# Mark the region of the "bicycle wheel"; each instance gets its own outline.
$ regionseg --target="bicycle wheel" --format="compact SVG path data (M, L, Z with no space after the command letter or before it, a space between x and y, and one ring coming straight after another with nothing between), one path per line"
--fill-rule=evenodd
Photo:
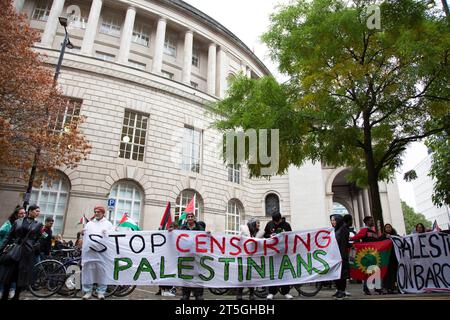
M118 286L117 290L114 293L115 296L120 297L124 297L131 294L135 289L136 288L135 284L134 286L129 285L125 285L123 286Z
M268 290L267 287L255 287L254 293L257 297L262 298L266 298L268 294Z
M310 282L312 283L308 283L296 285L293 287L298 291L299 295L304 295L302 296L311 297L315 296L318 294L322 287L322 283L320 282Z
M29 287L30 292L37 297L49 297L56 293L64 284L66 277L66 270L63 264L56 260L45 260L38 263L33 267L32 274L32 281Z
M223 295L228 292L229 289L227 288L208 288L210 292L216 295Z
M108 285L105 293L105 297L109 297L113 295L115 293L119 286L115 285ZM97 293L95 289L94 289L92 294L93 294L94 297L97 297Z

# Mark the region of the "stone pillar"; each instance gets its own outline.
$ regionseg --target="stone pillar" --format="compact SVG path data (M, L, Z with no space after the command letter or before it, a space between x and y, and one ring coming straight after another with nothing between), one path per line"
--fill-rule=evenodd
M227 80L228 64L228 60L225 49L224 48L220 48L218 53L218 57L219 61L217 62L218 66L218 89L219 97L224 99L227 88Z
M357 229L361 228L362 224L361 225L362 219L360 213L358 209L358 204L356 196L353 192L352 194L352 199L353 213L354 227Z
M362 222L361 226L364 226L364 222L363 224L362 220L364 217L364 208L363 203L362 190L360 190L356 195L358 207L358 210L361 223Z
M126 16L123 29L121 36L120 49L118 57L118 62L120 63L127 64L129 55L132 37L136 13L136 9L133 7L129 7L127 10Z
M371 216L371 210L370 203L369 199L368 190L366 187L362 192L363 196L364 208L364 216Z
M208 60L207 81L207 92L212 95L215 95L216 83L216 54L217 46L214 42L209 45L208 56Z
M56 34L59 23L59 19L58 19L61 15L64 6L65 0L54 0L52 5L48 19L41 39L41 45L46 47L51 48Z
M22 11L24 4L25 0L14 0L14 4L13 4L15 9L18 13Z
M192 30L188 30L185 34L184 49L183 68L183 72L182 81L187 84L190 85L191 79L192 61L193 43L193 32Z
M92 55L93 53L94 40L97 34L97 29L100 15L102 6L102 0L93 0L92 3L88 19L88 22L85 31L83 41L81 47L81 54Z
M160 74L162 69L163 56L163 52L165 39L166 28L167 22L165 18L164 17L160 17L158 21L156 35L153 57L153 59L152 72L155 73Z

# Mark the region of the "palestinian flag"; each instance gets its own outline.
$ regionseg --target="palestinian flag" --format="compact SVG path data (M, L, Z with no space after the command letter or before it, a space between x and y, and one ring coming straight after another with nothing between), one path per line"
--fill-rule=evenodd
M387 272L387 270L390 256L392 248L392 244L391 240L386 240L382 241L361 243L354 243L353 246L356 251L354 257L350 261L350 278L357 280L367 280L371 273L368 273L368 268L373 265L376 265L380 268L382 280Z
M129 217L127 213L124 213L124 214L121 220L118 225L119 227L123 227L132 229L134 231L139 231L140 229L138 225L134 220Z
M82 216L77 224L78 225L82 225L84 226L88 222L90 221L84 214L83 217Z
M172 224L171 211L170 213L171 207L170 202L167 202L167 205L161 221L160 224L159 230L165 230L169 228Z

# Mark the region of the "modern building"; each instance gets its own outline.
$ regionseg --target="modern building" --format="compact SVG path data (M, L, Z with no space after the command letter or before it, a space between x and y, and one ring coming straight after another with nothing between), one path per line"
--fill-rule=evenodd
M435 180L428 175L431 169L432 161L432 155L428 154L414 169L417 175L417 179L413 180L412 184L414 192L414 197L416 205L416 211L423 214L431 223L437 222L437 223L442 230L447 230L450 226L450 214L449 207L445 205L438 207L433 204L432 199L433 191Z
M16 9L26 14L32 27L42 32L41 42L35 45L35 50L43 55L49 64L56 65L65 32L58 22L58 17L74 11L68 30L74 49L66 50L58 84L70 100L66 116L86 116L81 128L92 145L92 153L75 170L61 169L59 180L33 191L32 200L41 206L42 219L49 214L55 218L55 232L72 238L80 228L77 223L83 215L90 217L95 205L106 204L108 198L116 199L116 206L110 214L116 224L126 211L145 229L157 229L167 203L171 203L174 214L178 215L196 193L196 216L207 223L207 230L237 234L240 225L250 217L259 217L263 224L279 209L296 230L328 226L334 202L340 203L356 217L356 225L361 226L363 217L370 214L369 193L346 182L347 168L334 168L308 162L300 168L290 168L286 175L263 179L249 179L247 169L238 165L226 166L218 152L222 135L210 127L215 116L209 112L208 105L224 97L230 78L242 71L248 77L257 78L269 74L268 70L246 45L217 21L181 0L14 0ZM400 232L405 232L397 185L380 183L385 221L393 224ZM3 218L21 201L26 183L3 181L0 185L0 202Z

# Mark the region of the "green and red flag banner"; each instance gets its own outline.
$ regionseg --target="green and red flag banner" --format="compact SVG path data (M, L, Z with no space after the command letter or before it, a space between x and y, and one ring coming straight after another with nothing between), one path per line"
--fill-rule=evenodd
M392 240L385 240L376 242L356 243L353 244L353 254L351 254L350 265L350 278L357 280L367 280L372 273L369 267L375 265L380 269L382 280L387 272L387 270L392 247Z
M77 225L81 225L80 224L84 226L86 224L90 221L84 214L83 217L82 216L77 224Z
M133 219L129 217L127 213L124 213L124 214L121 220L118 225L120 227L130 228L131 230L135 231L139 231L140 229L138 225Z
M160 224L159 230L165 230L169 228L172 224L171 211L171 207L170 202L167 202L166 208L161 221Z

